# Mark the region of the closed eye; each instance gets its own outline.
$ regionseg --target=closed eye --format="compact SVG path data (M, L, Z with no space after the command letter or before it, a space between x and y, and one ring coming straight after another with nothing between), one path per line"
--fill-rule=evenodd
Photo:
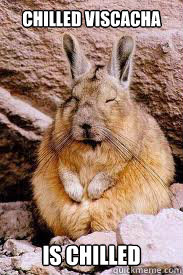
M75 96L72 96L73 100L74 98L76 102L79 102L79 98Z
M79 98L78 98L74 96L70 96L65 102L65 104L67 104L71 102L73 98L76 102L79 102Z
M107 99L106 102L107 103L115 100L117 98L110 98L112 99Z

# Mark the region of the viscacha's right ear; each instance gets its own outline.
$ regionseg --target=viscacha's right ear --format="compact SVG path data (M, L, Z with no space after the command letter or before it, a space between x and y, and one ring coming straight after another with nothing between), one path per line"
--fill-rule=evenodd
M72 77L74 80L78 79L80 76L88 72L89 71L91 66L90 63L82 51L81 47L78 42L78 41L74 36L67 33L64 33L63 38L63 48L65 52L68 59L70 65L70 69Z

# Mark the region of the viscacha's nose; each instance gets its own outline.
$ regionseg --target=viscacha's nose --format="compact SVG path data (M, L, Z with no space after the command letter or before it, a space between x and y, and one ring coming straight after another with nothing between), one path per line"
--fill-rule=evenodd
M90 131L92 127L91 126L90 124L85 123L81 125L80 125L83 130L83 137L89 139L91 136L91 131Z
M85 123L81 125L81 129L82 128L85 130L90 130L91 129L91 125L86 123Z

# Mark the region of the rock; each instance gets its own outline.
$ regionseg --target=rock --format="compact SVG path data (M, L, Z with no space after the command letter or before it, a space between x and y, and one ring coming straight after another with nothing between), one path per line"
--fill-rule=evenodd
M18 256L24 253L29 252L34 252L42 249L35 246L34 246L29 242L24 240L20 240L8 239L5 243L3 249L4 247L4 250L14 256Z
M79 246L79 245L84 244L84 245L91 244L98 244L96 245L104 244L107 246L112 244L116 245L116 236L115 232L111 232L113 231L109 232L94 232L85 236L83 236L76 240L75 244ZM97 267L91 266L79 266L79 265L73 268L81 272L91 272L98 268Z
M8 257L0 257L0 274L2 275L7 274L7 271L8 273L10 269L11 271L11 259Z
M172 195L172 200L173 206L174 208L178 208L179 209L183 207L183 184L179 184L178 183L171 185L170 189L172 193L173 197Z
M115 267L105 270L102 272L98 272L94 274L97 275L114 275L112 274L118 275L122 274L124 275L128 275L132 274L130 272L130 267L124 266L115 266Z
M30 130L26 133L25 131L24 135L28 138L26 139L38 140L41 138L40 137L51 122L52 121L50 117L44 114L24 101L12 96L8 91L2 88L0 88L0 108L1 112L5 114L11 122L16 124L16 125L20 127L20 131L21 133L21 128L25 128L25 130Z
M70 269L68 270L72 269L74 273L75 271L77 275L78 271L80 275L81 272L82 274L85 273L83 274L90 273L88 274L92 273L97 269L99 268L95 266L82 266L78 265L73 267L69 266L65 263L63 263L63 267Z
M0 249L0 275L43 275L41 274L48 275L57 275L61 274L61 273L57 271L55 267L49 266L45 266L45 268L42 264L42 251L41 247L37 247L32 245L30 242L22 240L18 240L10 239L5 242L4 246L4 250Z
M50 266L46 267L42 266L33 266L30 271L31 271L31 274L40 275L60 275L60 271L59 273L54 267Z
M61 257L62 255L62 265L64 265L65 255L65 251L68 245L74 244L75 243L66 236L55 236L57 237L53 237L50 241L49 245L51 246L52 245L60 245L62 248Z
M66 236L55 236L57 237L53 237L50 241L50 245L59 245L64 246L68 245L73 244L75 243Z
M181 267L183 264L183 238L182 234L183 222L183 214L181 211L174 209L163 209L159 214L155 216L151 215L133 214L126 216L121 222L118 227L117 234L117 240L118 244L133 244L138 245L141 249L141 266L148 267L157 267L161 268L174 267Z
M180 33L176 31L177 32L167 32L167 36L165 33L149 34L143 34L137 37L137 49L135 58L134 75L132 86L133 94L137 101L143 104L146 108L157 120L167 136L172 148L173 153L175 157L177 171L177 180L183 178L182 171L183 160L182 141L181 133L183 130L183 126L179 119L182 115L183 93L181 88L183 84L183 76L181 73L181 68L183 67L183 63L180 63L180 55L183 50L183 36L182 39ZM163 52L163 45L167 45L168 49L167 53Z
M61 270L61 275L79 275L82 274L74 271L73 271L65 269Z
M95 0L90 3L83 1L46 1L16 1L16 7L13 1L5 0L0 3L1 18L0 45L1 58L0 63L0 85L10 91L12 101L18 97L23 112L18 113L18 107L14 108L6 102L2 104L12 109L11 115L5 114L5 106L0 116L0 145L3 155L0 159L0 175L0 200L5 201L19 199L27 199L29 195L27 184L30 179L30 173L35 162L35 151L42 135L35 128L35 123L31 121L32 111L29 117L24 109L31 107L36 116L40 116L44 121L49 120L42 112L51 115L61 100L69 95L69 71L65 56L62 50L61 39L62 33L69 29L59 28L24 28L21 24L20 15L22 10L61 9L73 10L78 9L82 11L86 9L131 10L155 9L160 10L162 19L162 29L140 28L128 29L129 33L135 34L137 38L137 50L134 65L134 77L131 88L134 95L138 101L146 105L148 110L155 116L171 143L177 166L177 180L183 180L182 172L183 158L182 146L183 142L182 131L183 77L182 73L183 61L181 57L183 50L182 22L183 18L183 2L178 0L157 0L149 1L147 6L147 0L137 1L104 0L101 7L100 2ZM88 57L98 64L103 64L108 61L111 51L113 40L123 33L127 29L115 28L94 28L86 29L83 19L83 26L78 29L72 28L68 30L78 37Z
M115 232L111 231L107 232L94 232L90 234L83 236L82 236L75 241L75 244L79 246L79 245L84 244L84 245L91 244L98 244L96 245L105 244L107 246L111 244L117 245L116 244L116 236Z
M116 245L116 236L115 232L111 232L113 231L109 232L94 232L90 234L83 236L79 238L75 241L75 245L79 246L80 245L91 245L96 244L98 245L103 244L107 246L112 244ZM70 268L77 271L82 272L88 272L90 273L97 269L99 267L93 266L82 266L78 265L74 267L72 267L68 266ZM65 266L67 267L67 265L65 262L64 265ZM65 246L64 249L66 248Z
M19 273L20 272L16 271L11 270L11 275L19 275ZM23 275L23 274L22 273L22 275Z
M48 275L58 275L60 274L54 267L50 266L43 266L42 263L42 252L40 251L36 251L38 252L30 252L26 253L21 256L14 257L12 258L12 262L13 268L17 269L18 270L22 270L28 272L32 273L30 274L43 275L41 274Z
M36 163L35 152L40 141L44 131L51 122L51 118L45 115L27 103L10 95L10 93L0 87L0 149L4 156L0 158L0 201L13 201L31 198L31 193L28 184L31 176L31 172L35 166Z
M0 203L0 238L2 238L6 240L10 238L16 239L25 239L30 240L34 237L35 231L33 226L33 222L31 208L31 204L28 202L14 202L10 203Z

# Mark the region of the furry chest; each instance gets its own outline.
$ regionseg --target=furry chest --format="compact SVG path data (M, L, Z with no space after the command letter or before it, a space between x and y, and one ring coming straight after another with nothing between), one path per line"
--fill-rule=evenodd
M106 165L106 159L101 153L93 151L89 151L82 154L82 158L83 160L80 166L79 172L79 176L81 183L83 186L87 186L92 179L96 174L102 170L104 170Z

